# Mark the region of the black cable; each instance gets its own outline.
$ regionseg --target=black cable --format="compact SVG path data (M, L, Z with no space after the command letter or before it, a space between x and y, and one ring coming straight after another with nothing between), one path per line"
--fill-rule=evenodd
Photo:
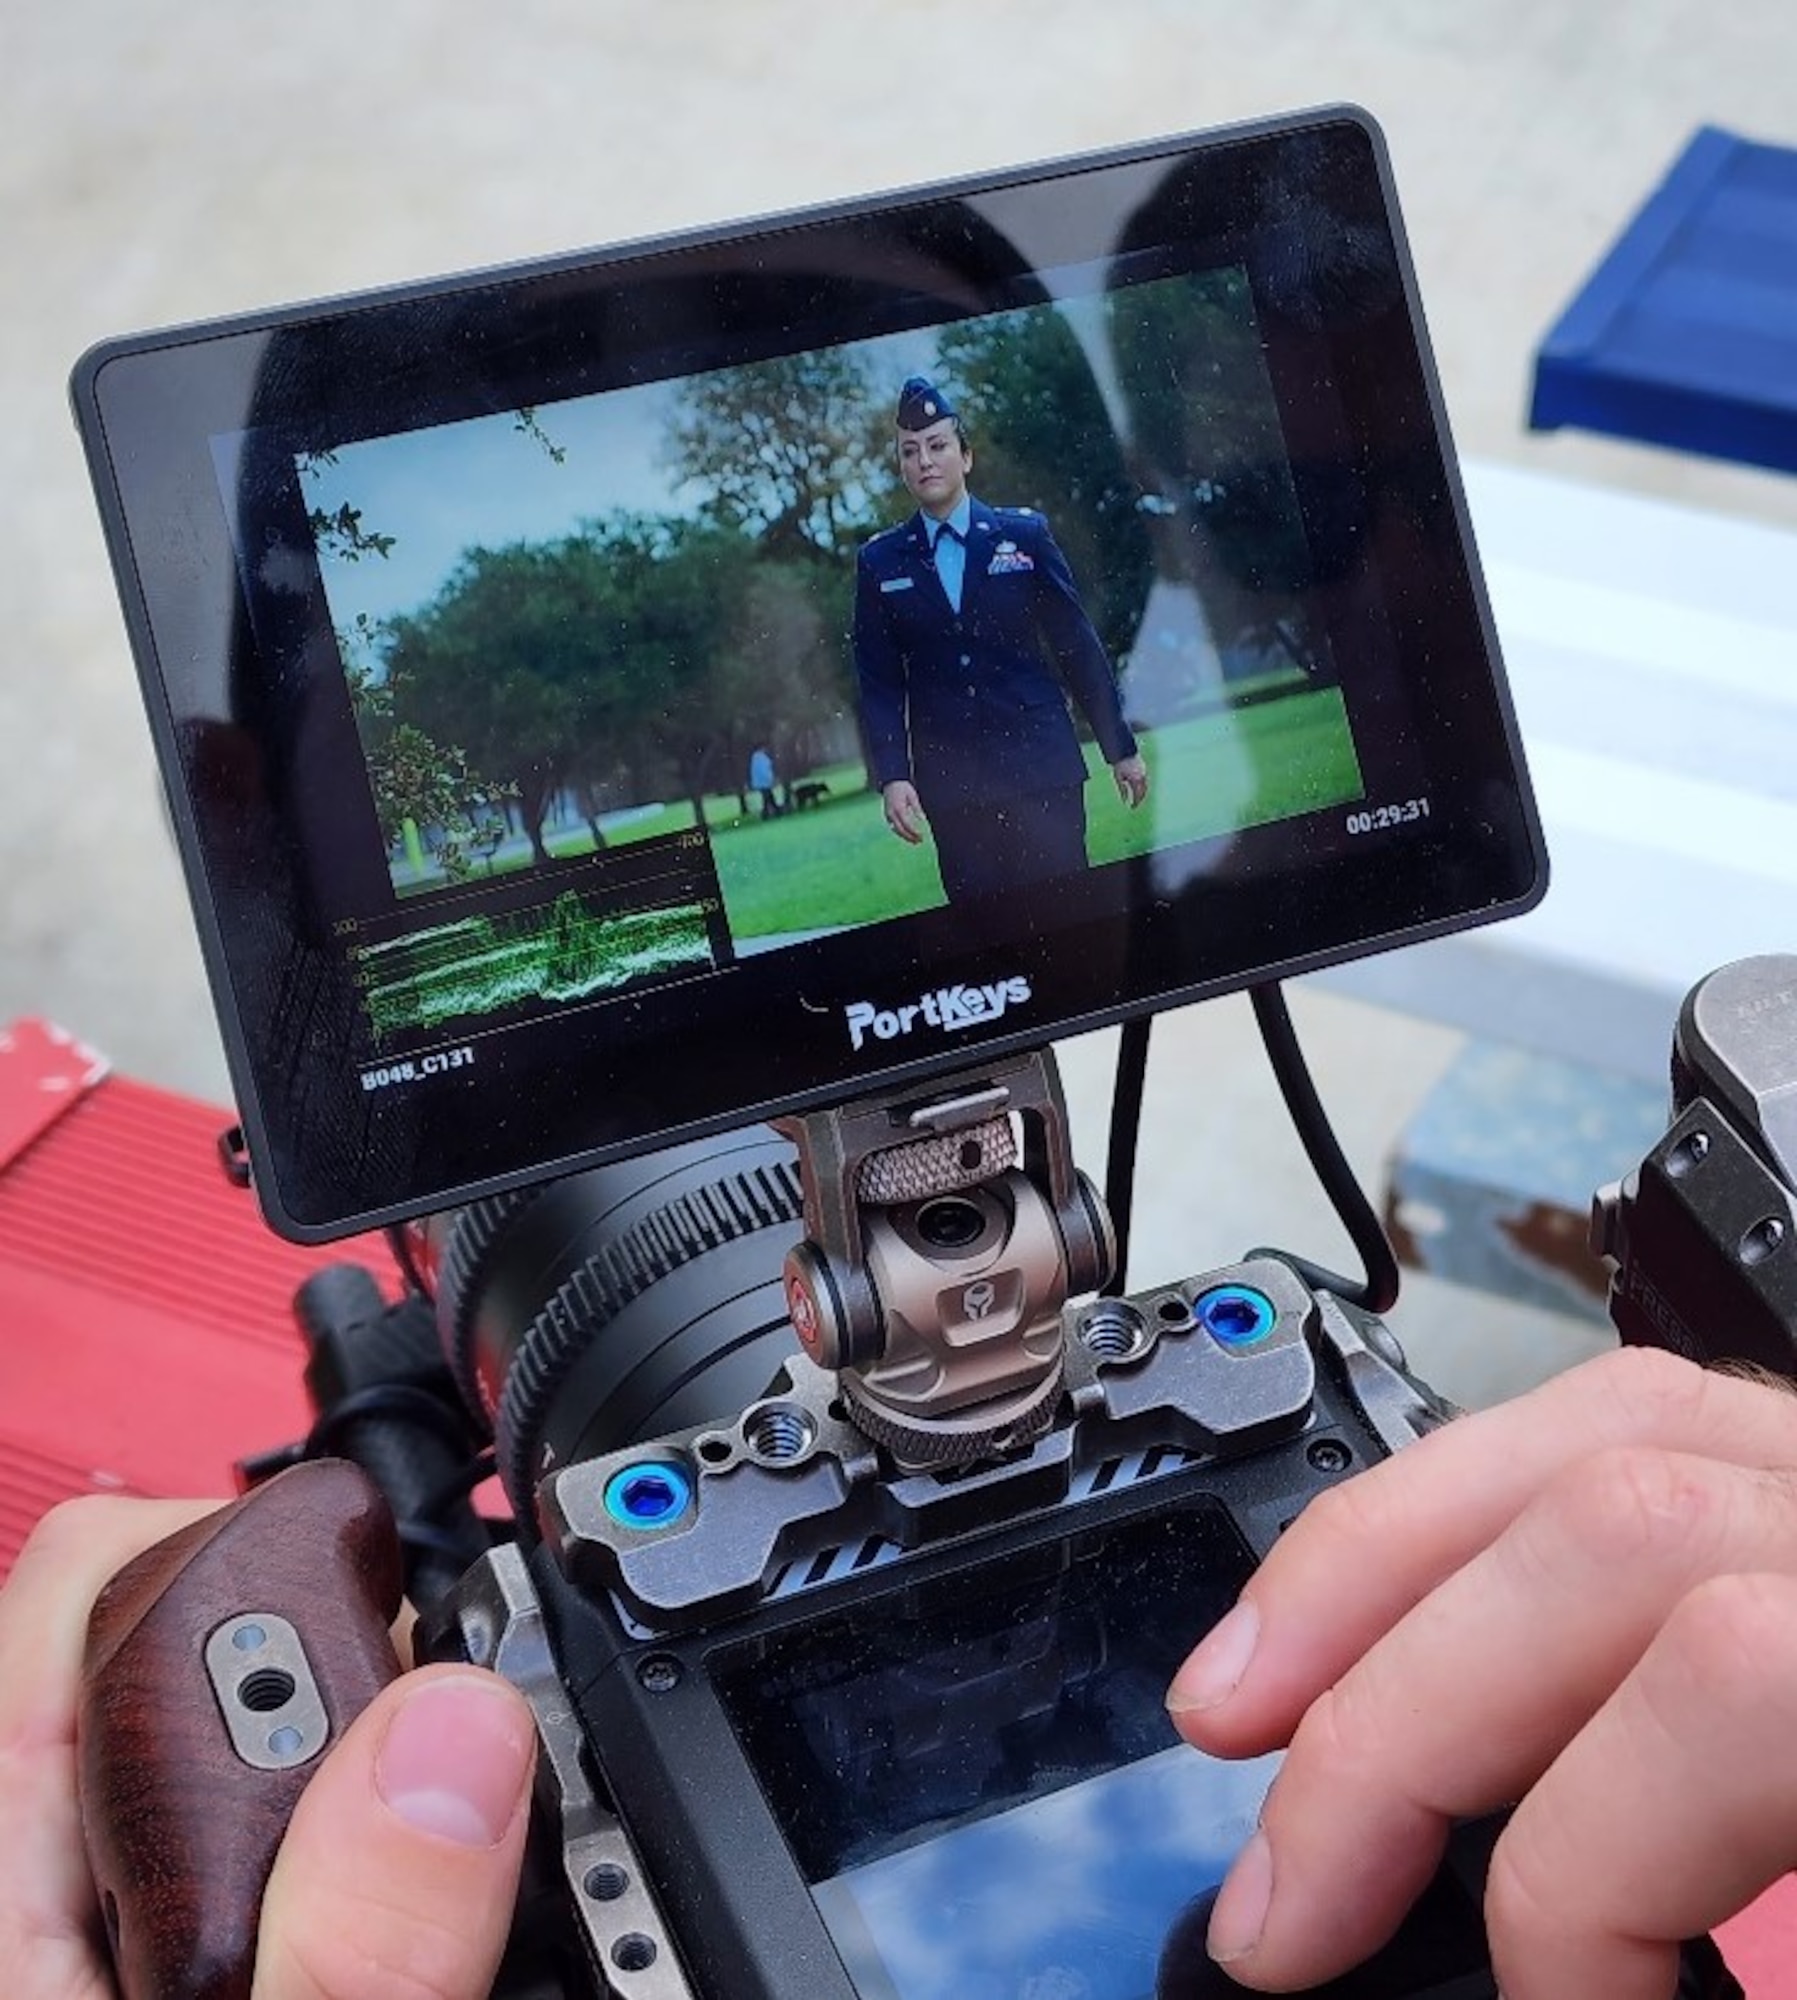
M415 1510L420 1519L430 1520L452 1503L466 1498L496 1472L496 1456L491 1448L479 1452L469 1463L428 1493Z
M1279 984L1273 983L1250 988L1250 998L1266 1051L1289 1113L1309 1161L1361 1259L1365 1276L1358 1284L1288 1253L1280 1253L1313 1289L1325 1290L1362 1309L1383 1315L1396 1303L1400 1286L1399 1263L1379 1217L1358 1182L1331 1129L1299 1047Z
M422 1517L395 1518L395 1533L408 1550L420 1555L440 1558L458 1576L471 1561L466 1541L454 1532Z
M468 1502L468 1495L492 1469L490 1455L480 1456L460 1403L411 1381L377 1381L343 1396L320 1413L301 1450L304 1457L342 1455L362 1466L387 1501L403 1548L405 1591L420 1608L435 1601L491 1543L487 1528ZM444 1391L453 1389L445 1373Z
M432 1296L416 1261L411 1238L404 1225L391 1225L384 1232L386 1242L408 1290L428 1301Z
M1114 1272L1101 1291L1101 1296L1118 1297L1127 1291L1127 1272L1140 1123L1143 1101L1152 1015L1124 1022L1118 1052L1108 1140L1105 1198L1115 1231L1116 1255Z
M320 1415L305 1440L301 1455L308 1458L336 1455L345 1448L346 1433L357 1423L367 1419L383 1419L416 1426L428 1431L459 1452L468 1449L467 1425L460 1409L421 1388L401 1383L381 1383L359 1390L333 1404Z

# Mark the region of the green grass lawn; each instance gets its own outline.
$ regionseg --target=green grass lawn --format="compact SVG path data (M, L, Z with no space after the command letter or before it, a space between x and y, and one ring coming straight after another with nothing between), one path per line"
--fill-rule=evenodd
M1134 814L1125 807L1096 748L1088 746L1088 853L1097 864L1200 840L1357 798L1363 788L1339 690L1325 689L1212 713L1154 731L1141 739L1153 786L1148 802ZM755 819L712 828L714 860L732 933L739 941L873 921L933 906L943 901L932 847L910 848L889 833L877 795L846 789L861 774L855 766L819 808L766 822Z
M731 933L738 941L871 922L940 905L944 899L932 845L909 846L889 831L879 795L864 788L851 792L833 785L833 795L817 807L764 822L756 818L712 830L713 855Z
M1150 768L1152 789L1145 806L1133 814L1123 803L1094 748L1087 755L1097 780L1087 788L1088 854L1095 865L1205 839L1359 798L1364 788L1339 689L1298 692L1255 705L1212 712L1144 735L1141 748Z
M1144 734L1141 748L1151 770L1151 798L1134 814L1124 806L1095 746L1088 746L1088 853L1098 864L1226 835L1232 831L1359 798L1363 786L1338 689L1300 690L1245 706L1222 708ZM831 790L818 806L762 821L756 800L744 818L734 792L706 799L706 820L728 922L738 943L878 921L939 905L943 899L933 846L909 847L891 834L858 762L803 775L828 782ZM690 802L680 800L613 832L614 847L689 830L696 824ZM552 834L547 845L560 858L594 851L584 828ZM506 860L500 873L525 863Z

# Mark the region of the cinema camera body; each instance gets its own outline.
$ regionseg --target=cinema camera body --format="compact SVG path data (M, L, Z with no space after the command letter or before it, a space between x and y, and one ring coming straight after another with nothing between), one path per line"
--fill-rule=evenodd
M1330 1153L1276 1007L1284 976L1521 911L1544 892L1547 867L1377 128L1357 110L1328 110L714 231L107 343L80 363L73 389L232 1067L250 1176L271 1226L304 1242L388 1227L417 1286L399 1307L338 1281L301 1297L326 1438L374 1467L394 1501L432 1646L514 1677L542 1732L539 1826L504 1992L1061 2000L1220 1990L1201 1952L1206 1899L1254 1818L1271 1766L1222 1766L1176 1745L1161 1702L1169 1675L1307 1499L1441 1418L1378 1316L1390 1282L1347 1283L1278 1252L1120 1295L1112 1219L1075 1164L1051 1043L1114 1022L1133 1049L1157 1009L1250 988L1314 1158ZM332 1459L292 1469L124 1574L95 1612L81 1757L90 1849L127 1995L244 1994L266 1868L313 1760L393 1670L385 1633L403 1575L390 1523L365 1479ZM1087 867L948 908L930 849L893 842L862 768L852 622L859 545L909 512L887 457L898 387L919 373L948 387L971 433L980 498L1040 513L1068 560L1154 781L1147 806L1124 813L1089 746ZM975 746L1015 725L983 689L975 651L1044 581L1031 561L975 545L953 619L926 567L888 577L897 650L920 676L952 623ZM1472 1828L1402 1935L1339 1994L1488 1994ZM483 1527L463 1502L472 1447L488 1437L516 1519ZM816 803L763 817L737 788L754 751ZM166 1854L196 1857L176 1895Z
M1227 1608L1272 1540L1315 1492L1406 1443L1443 1416L1378 1319L1311 1285L1275 1253L1128 1296L1102 1296L1114 1252L1104 1203L1073 1167L1053 1060L1035 1053L1003 1059L945 1088L875 1096L795 1123L805 1234L765 1276L802 1344L740 1414L571 1460L536 1489L540 1542L496 1547L431 1613L430 1649L506 1671L534 1703L545 1748L545 1863L575 1919L595 1991L671 1995L1228 1992L1202 1947L1211 1895L1254 1818L1275 1759L1230 1768L1176 1741L1163 1694L1186 1649ZM1360 1976L1383 1994L1475 1992L1485 1959L1477 1901L1487 1835L1470 1835L1400 1939ZM545 1989L566 1981L567 1929L540 1918L514 1945L522 1991L548 1937L564 1952ZM715 1190L729 1162L699 1168Z
M803 1349L737 1418L573 1458L536 1492L541 1542L493 1549L441 1601L427 1622L434 1653L507 1671L533 1702L546 1755L540 1884L554 1879L553 1909L514 1944L519 1993L553 1937L548 1993L581 1964L599 1993L897 1996L959 1992L1207 1995L1240 1992L1202 1949L1216 1882L1248 1829L1276 1758L1228 1768L1176 1744L1160 1703L1173 1670L1311 1496L1433 1429L1453 1411L1410 1371L1389 1327L1302 1260L1271 1252L1123 1297L1103 1294L1111 1247L1102 1200L1070 1167L1052 1060L1035 1054L992 1065L974 1087L870 1099L797 1126L806 1234L785 1259L784 1288ZM1677 1021L1669 1130L1628 1178L1594 1194L1591 1247L1613 1270L1611 1311L1624 1341L1792 1373L1797 1288L1781 1249L1797 1225L1797 957L1726 966L1694 987ZM1319 1991L1335 1997L1492 1994L1478 1910L1496 1820L1460 1827L1428 1892L1377 1956ZM1685 1946L1680 2000L1740 1994L1712 1943ZM468 1216L430 1225L427 1245L487 1229ZM1038 1139L1020 1166L1008 1118ZM728 1161L711 1154L698 1171L719 1187Z

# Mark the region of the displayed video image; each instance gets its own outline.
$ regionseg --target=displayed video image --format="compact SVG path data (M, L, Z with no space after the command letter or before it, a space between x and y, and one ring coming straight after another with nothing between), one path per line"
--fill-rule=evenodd
M451 1023L497 1025L523 1010L586 1002L666 977L712 969L715 962L704 911L697 905L606 912L595 909L575 890L564 890L549 903L497 914L472 914L355 948L356 976L372 1028L380 1042Z
M1229 268L1071 294L1052 303L310 452L297 465L396 894L405 903L697 831L708 847L732 951L739 956L905 915L1032 877L1182 850L1361 796L1362 777L1328 638L1311 607L1312 563L1245 273ZM953 590L919 529L940 494L901 455L931 425L904 386L919 379L955 424L950 470L966 533ZM1059 818L1032 817L1045 790Z

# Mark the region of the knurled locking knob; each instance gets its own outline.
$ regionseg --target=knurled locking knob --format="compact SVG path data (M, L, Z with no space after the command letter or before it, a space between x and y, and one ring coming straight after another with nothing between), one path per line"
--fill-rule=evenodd
M788 1310L794 1330L808 1358L822 1369L834 1371L866 1366L879 1360L884 1348L884 1328L872 1288L862 1280L861 1312L855 1312L843 1293L828 1258L808 1239L794 1246L785 1257L783 1276Z

